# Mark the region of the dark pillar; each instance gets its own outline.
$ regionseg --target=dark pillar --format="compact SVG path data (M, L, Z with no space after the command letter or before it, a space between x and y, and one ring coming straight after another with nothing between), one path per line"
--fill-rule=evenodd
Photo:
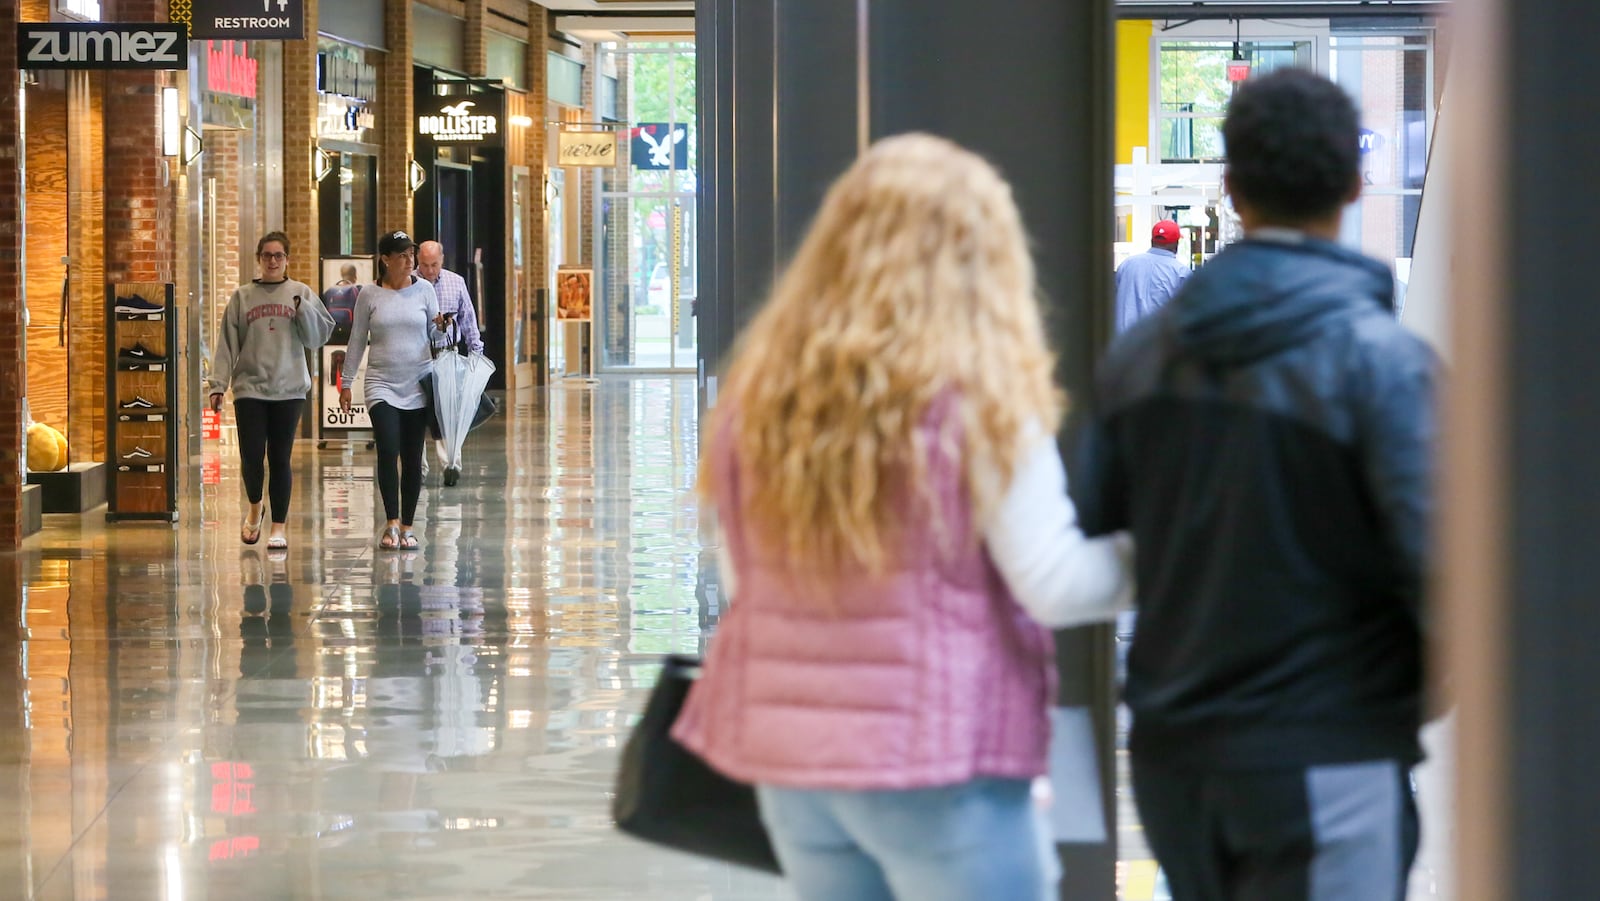
M1462 158L1452 180L1461 232L1452 295L1453 391L1448 407L1443 514L1445 576L1440 594L1451 616L1452 672L1460 696L1459 882L1464 900L1592 896L1600 879L1594 836L1600 835L1600 776L1592 757L1600 742L1600 718L1594 715L1600 684L1600 608L1593 598L1600 574L1594 534L1600 518L1600 407L1593 394L1600 377L1600 304L1595 303L1592 238L1572 223L1591 220L1600 200L1600 172L1584 162L1582 150L1600 139L1600 121L1590 114L1592 90L1571 77L1590 52L1579 36L1600 28L1600 7L1589 0L1485 0L1462 9L1463 31L1445 89L1455 105L1441 112L1466 119L1453 148ZM1487 68L1470 61L1495 59Z
M763 302L777 268L799 241L830 182L852 162L863 140L858 134L858 0L784 0L768 3L709 0L697 6L701 134L706 136L699 153L701 194L699 317L703 375L714 378L736 333Z
M738 329L762 303L779 266L803 233L829 184L867 141L914 129L943 135L985 155L1011 180L1035 245L1055 346L1061 355L1060 381L1073 396L1086 399L1100 336L1110 332L1113 0L1012 0L1001 8L956 0L705 0L697 5L702 123L700 338L706 402L714 405L715 378ZM1066 631L1059 636L1063 705L1090 708L1096 728L1108 835L1114 835L1113 687L1109 628ZM1067 869L1061 896L1082 899L1114 898L1115 845L1110 839L1100 844L1061 846Z

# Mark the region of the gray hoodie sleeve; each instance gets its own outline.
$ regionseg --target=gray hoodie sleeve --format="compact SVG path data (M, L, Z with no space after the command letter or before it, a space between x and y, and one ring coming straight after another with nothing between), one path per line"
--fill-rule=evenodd
M317 294L304 285L305 293L300 295L301 301L298 307L293 326L297 339L308 349L315 349L324 345L331 336L335 325L333 318Z
M237 289L231 296L223 314L206 384L208 395L224 393L232 382L234 368L242 338L240 326L240 294Z

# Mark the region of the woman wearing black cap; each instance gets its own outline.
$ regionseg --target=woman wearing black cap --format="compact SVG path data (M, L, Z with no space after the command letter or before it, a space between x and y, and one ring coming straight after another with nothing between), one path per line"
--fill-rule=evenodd
M412 526L422 483L422 456L427 434L428 400L420 381L432 371L431 344L442 322L434 289L429 282L414 277L416 243L402 230L386 234L379 242L378 283L364 286L358 296L343 372L343 386L351 385L370 347L363 399L373 426L378 457L377 478L388 521L378 544L384 550L413 549L419 545ZM349 386L340 390L341 407L348 412L352 399Z

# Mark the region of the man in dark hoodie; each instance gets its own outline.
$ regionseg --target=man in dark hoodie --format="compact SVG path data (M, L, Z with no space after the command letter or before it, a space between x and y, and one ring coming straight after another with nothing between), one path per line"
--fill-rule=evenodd
M1134 717L1130 740L1134 787L1143 827L1177 900L1402 899L1419 836L1409 770L1421 757L1423 587L1430 501L1436 359L1392 314L1392 277L1384 265L1336 245L1344 207L1359 195L1358 115L1346 93L1305 70L1287 70L1253 79L1235 94L1224 127L1228 189L1246 236L1192 276L1177 299L1118 339L1097 374L1097 408L1075 488L1086 533L1130 530L1136 539L1139 619L1130 655L1125 697Z

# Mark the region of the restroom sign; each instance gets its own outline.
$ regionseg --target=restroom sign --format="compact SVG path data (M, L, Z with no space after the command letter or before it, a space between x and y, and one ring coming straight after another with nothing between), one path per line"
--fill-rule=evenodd
M504 96L493 91L467 96L435 97L425 106L419 103L416 132L419 137L437 144L464 144L487 147L496 147L502 144L502 126L504 119Z
M302 40L305 36L305 19L304 0L193 0L186 4L173 4L172 21L185 21L190 27L190 36L194 38L253 40ZM182 17L179 6L189 6L188 19Z

